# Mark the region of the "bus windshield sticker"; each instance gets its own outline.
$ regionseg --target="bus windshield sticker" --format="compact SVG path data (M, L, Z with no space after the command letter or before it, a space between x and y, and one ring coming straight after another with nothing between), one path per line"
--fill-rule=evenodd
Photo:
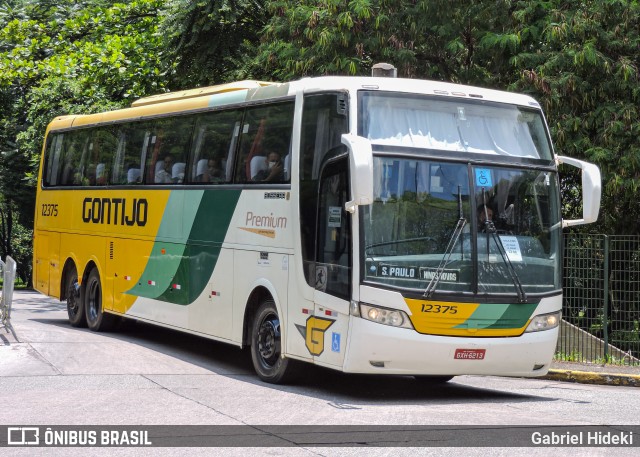
M418 279L418 267L414 266L402 266L386 264L380 264L378 270L378 276L396 278L414 279Z
M442 270L440 276L440 282L447 283L455 283L459 282L459 270ZM437 269L433 268L422 267L419 272L420 274L420 279L425 280L431 281L434 277L436 273Z
M491 169L483 169L477 168L475 169L476 185L477 187L490 188L493 186L492 180Z
M341 211L342 211L341 207L330 206L329 208L328 223L328 227L337 228L341 227Z
M440 169L440 165L436 165L432 164L430 168L430 185L429 187L430 193L443 193L444 189L441 184Z
M513 236L499 236L502 243L506 252L508 259L512 262L522 262L523 260L520 248L517 237Z

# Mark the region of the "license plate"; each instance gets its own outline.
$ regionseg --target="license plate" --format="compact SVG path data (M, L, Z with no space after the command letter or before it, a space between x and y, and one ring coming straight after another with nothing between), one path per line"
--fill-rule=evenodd
M485 356L486 349L456 349L454 356L454 359L465 360L483 360Z

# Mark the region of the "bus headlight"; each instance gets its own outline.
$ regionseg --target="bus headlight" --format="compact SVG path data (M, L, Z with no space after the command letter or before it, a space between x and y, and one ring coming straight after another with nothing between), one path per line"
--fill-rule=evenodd
M390 309L367 305L360 303L360 316L365 319L378 323L391 326L412 329L413 327L407 314L403 311Z
M535 332L539 331L548 330L555 328L559 325L561 318L561 312L559 311L557 312L534 316L525 331L526 332Z

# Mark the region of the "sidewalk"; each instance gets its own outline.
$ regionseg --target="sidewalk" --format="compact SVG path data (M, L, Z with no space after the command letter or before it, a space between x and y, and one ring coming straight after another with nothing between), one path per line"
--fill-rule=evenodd
M622 386L635 387L640 387L640 366L618 365L604 364L606 365L588 363L570 362L553 361L549 373L543 378L552 380L591 384Z

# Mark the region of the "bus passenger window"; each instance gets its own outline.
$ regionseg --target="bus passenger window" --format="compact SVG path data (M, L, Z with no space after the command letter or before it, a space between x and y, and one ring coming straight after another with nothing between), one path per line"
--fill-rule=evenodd
M239 133L239 125L243 112L239 110L228 110L198 115L194 136L191 145L189 182L194 183L224 183L230 180L231 175L228 171L232 164Z
M109 184L124 185L140 184L142 181L142 169L141 162L148 148L151 136L148 123L131 123L120 127L117 132L117 142L113 159L113 169Z
M160 119L154 122L152 126L153 135L150 142L150 147L146 155L146 174L144 180L146 184L178 184L183 182L188 154L191 148L191 141L195 123L195 116L189 116L180 118Z
M64 186L78 186L82 185L85 172L83 164L83 154L87 144L89 136L88 131L84 130L70 132L65 135L63 164L62 175L60 184Z
M51 134L47 139L47 145L45 155L45 161L46 167L44 171L43 182L46 187L60 185L60 181L62 154L62 145L65 134Z
M247 110L241 134L239 159L236 168L236 182L255 183L286 183L288 179L285 173L284 159L290 152L290 144L293 125L293 110L294 104L289 102L263 106Z

